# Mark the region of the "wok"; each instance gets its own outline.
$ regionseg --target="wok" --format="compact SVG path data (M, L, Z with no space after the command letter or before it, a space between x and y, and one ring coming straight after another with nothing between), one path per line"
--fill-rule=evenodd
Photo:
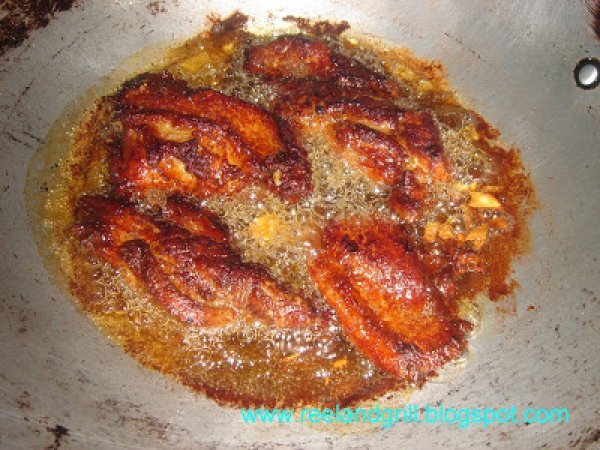
M591 31L587 9L582 2L515 1L508 2L353 0L305 0L297 2L164 0L160 1L89 1L58 15L46 28L37 31L19 47L7 52L0 61L0 255L0 446L4 448L82 448L202 448L244 446L275 448L459 447L464 448L559 448L595 446L600 438L600 358L598 350L600 324L599 217L600 89L584 90L576 86L572 70L582 57L599 56L600 48ZM130 55L143 48L191 36L204 28L208 12L228 14L237 8L254 18L256 26L278 24L283 16L291 15L350 21L354 29L412 49L422 57L444 61L451 82L466 101L503 132L503 140L520 148L526 168L530 169L541 205L531 220L532 249L516 263L514 277L521 285L513 298L485 306L482 329L472 342L468 365L444 382L430 382L412 396L411 403L465 407L569 408L569 423L475 425L461 430L456 425L398 424L392 429L243 423L238 409L221 407L158 373L143 368L104 338L50 280L34 244L23 192L28 164L55 119L78 97Z

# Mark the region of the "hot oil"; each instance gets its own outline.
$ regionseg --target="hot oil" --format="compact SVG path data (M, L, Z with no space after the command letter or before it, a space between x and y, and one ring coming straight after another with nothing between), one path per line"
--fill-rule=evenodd
M331 219L339 219L356 214L371 216L386 211L386 190L371 183L359 172L331 153L322 142L306 142L312 171L313 192L307 199L297 204L288 205L269 192L258 187L249 188L229 198L212 198L205 202L204 206L216 213L229 227L233 244L245 260L261 263L266 266L274 277L285 282L294 289L319 302L321 298L310 279L306 262L315 255L315 250L321 231ZM264 230L265 226L260 226L266 222L270 229Z
M120 128L112 113L110 99L100 100L91 107L89 95L57 121L30 169L28 180L28 199L38 245L56 279L68 288L80 305L98 326L143 364L173 376L184 383L219 400L243 404L270 405L333 404L359 400L405 386L404 382L381 373L349 344L339 330L301 332L274 329L256 324L239 324L215 331L188 326L169 316L144 293L132 288L118 271L88 256L70 236L76 200L84 193L109 193L107 158L109 145L119 139ZM306 261L313 257L319 234L329 220L357 214L378 215L399 221L387 208L388 189L371 183L362 173L331 153L323 141L315 140L304 142L312 165L314 190L309 198L296 205L286 204L264 189L253 186L227 198L208 198L202 205L216 213L229 228L232 244L245 261L263 264L277 280L304 295L320 307L326 307L307 272ZM180 46L153 53L151 71L166 69L195 86L208 86L269 108L274 94L268 86L241 71L242 46L270 38L239 30L217 35L201 35ZM439 219L440 214L454 223L457 231L461 230L460 205L465 196L455 185L485 184L494 178L495 163L472 138L473 124L466 120L452 126L440 123L446 151L456 169L452 182L431 185L430 213L409 229L415 242L421 240L428 221ZM328 36L329 44L372 67L393 73L406 93L398 106L411 107L457 104L438 66L425 64L406 52L376 47L361 39L338 40ZM123 82L123 74L141 72L149 53L145 52L118 68L117 75L95 92L110 93ZM476 318L476 309L471 301L462 304L463 316Z

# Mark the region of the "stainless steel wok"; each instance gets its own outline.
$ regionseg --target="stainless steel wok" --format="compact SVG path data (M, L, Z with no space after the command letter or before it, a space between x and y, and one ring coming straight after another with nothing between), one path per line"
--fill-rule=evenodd
M110 0L89 2L57 16L49 25L0 59L0 448L41 448L52 445L63 448L201 448L249 446L275 448L432 448L444 445L453 448L565 448L597 445L600 438L600 312L599 235L600 213L600 89L582 90L575 85L572 70L581 58L600 55L600 44L591 34L586 7L579 1L479 1L305 0L296 2L164 0L159 2ZM147 46L193 35L204 27L208 12L227 14L238 8L256 19L256 24L269 24L288 14L349 21L355 29L410 48L423 57L443 60L453 84L466 101L502 130L504 140L519 147L535 183L542 206L531 220L532 250L517 263L515 277L521 285L514 300L486 306L482 330L472 343L470 363L451 380L429 383L410 400L420 405L440 403L455 407L568 407L570 423L552 424L474 426L461 430L455 425L399 424L388 430L299 425L246 425L235 408L222 408L157 373L143 368L112 344L49 281L33 242L22 193L28 162L63 109L129 55Z

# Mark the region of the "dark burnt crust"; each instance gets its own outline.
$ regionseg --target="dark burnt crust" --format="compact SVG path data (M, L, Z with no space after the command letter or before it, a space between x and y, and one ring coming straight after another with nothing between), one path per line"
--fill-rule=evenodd
M210 25L208 33L211 37L217 39L222 36L227 35L236 31L244 29L248 20L248 16L239 11L235 11L225 18L215 14L208 15L208 21Z
M263 77L267 79L292 80L327 81L340 88L360 89L395 98L400 97L400 91L398 86L391 78L373 71L358 61L340 54L331 49L323 42L317 39L310 39L300 35L283 35L269 43L251 47L245 51L244 68L249 73Z
M310 266L311 275L329 304L334 310L346 334L352 342L380 368L396 376L416 382L434 374L440 366L462 353L466 345L465 332L471 328L470 324L458 318L455 304L449 307L435 287L430 284L427 272L408 245L408 241L401 227L378 219L354 217L350 220L330 223L323 233L320 252Z
M314 127L318 126L332 149L338 152L350 163L364 172L374 181L382 183L392 188L389 206L405 220L411 222L416 220L424 204L422 200L427 195L425 186L418 180L427 177L444 177L448 169L438 129L430 110L409 110L401 108L388 99L368 95L363 89L352 90L329 82L319 82L299 80L298 90L294 90L294 82L289 81L279 86L281 99L275 106L276 114L282 117L301 141L305 135L315 134ZM407 165L410 156L418 160L419 168L410 170ZM414 170L422 172L420 177L415 177Z
M276 113L285 119L296 132L300 132L305 122L322 123L341 120L354 122L384 133L398 140L399 144L405 146L407 151L421 156L436 164L443 161L443 151L439 132L430 110L409 110L398 107L393 102L365 94L362 90L350 91L328 84L301 84L299 91L293 91L293 84L289 83L281 96L281 100L275 107Z
M115 153L113 168L119 186L118 191L130 195L137 190L143 191L151 187L168 190L169 180L177 185L179 180L168 174L157 174L152 181L144 179L145 171L128 165L153 165L165 155L179 156L189 172L198 178L198 188L185 189L181 184L171 192L203 198L213 193L229 193L237 191L249 183L258 181L264 183L284 199L295 202L307 196L311 192L310 167L305 150L296 143L281 121L270 113L242 100L208 89L192 89L166 73L141 76L129 82L115 97L115 103L125 127L123 149L129 144L127 140L132 129L146 136L151 121L168 120L174 127L195 127L194 139L181 143L164 142L153 147L151 142L142 142L151 138L137 138L145 148L154 150L149 153L142 148L135 152L136 158L128 159L125 151ZM215 151L207 151L216 138L222 139L225 146L232 149L228 155L215 156ZM237 163L232 165L230 156L235 153L239 156Z
M414 153L421 154L433 161L440 161L443 157L443 149L440 138L439 131L434 121L431 111L427 110L410 110L404 112L402 121L403 133L409 147Z
M332 53L326 44L318 40L312 40L303 36L291 35L282 36L270 43L245 49L244 71L270 79L296 79L329 80L333 79L338 75Z
M282 20L295 23L296 25L302 32L316 36L338 36L350 29L350 24L346 21L335 22L331 21L315 20L288 15Z
M350 157L346 156L346 159L353 160L357 166L362 168L368 173L370 178L388 185L395 185L404 170L404 162L407 156L406 151L395 139L385 134L361 124L348 121L339 121L334 126L335 140L342 154L350 152L357 153Z
M83 3L81 1L73 0L4 0L2 3L2 9L3 15L0 21L0 55L2 55L10 49L18 47L21 43L27 39L31 31L47 26L57 13L77 7Z
M133 274L167 312L185 322L199 326L210 327L223 327L234 321L236 313L231 307L213 307L206 305L199 306L194 300L180 292L173 284L162 270L159 262L152 253L150 245L142 240L129 240L119 247L118 254Z
M217 192L226 194L237 191L249 183L258 180L262 169L251 148L234 132L227 126L203 119L177 115L172 113L136 113L123 116L124 139L122 152L114 154L113 159L115 168L119 164L125 166L121 173L114 173L118 193L143 193L150 189L158 189L196 196L201 198ZM183 163L187 172L196 178L191 186L185 178L181 181L170 173L162 171L160 164L172 157L176 158ZM165 124L171 125L176 130L192 130L189 135L192 139L181 142L162 140L158 128ZM148 142L142 142L137 151L125 150L132 146L136 146L136 141L130 144L132 133L143 135ZM149 170L156 176L148 176Z
M415 174L411 171L406 170L402 173L400 178L397 179L390 193L389 204L392 210L397 213L406 220L410 222L414 222L423 208L427 193L426 188L415 179Z
M115 98L118 109L129 113L139 111L148 111L167 112L207 119L222 124L226 124L246 141L258 155L266 157L280 150L283 146L276 119L268 112L254 105L234 97L207 88L192 89L182 82L165 72L161 74L148 74L135 81L129 86L121 91Z
M138 212L133 205L117 199L85 196L80 200L77 211L78 223L72 231L90 253L118 269L130 271L135 284L148 290L163 308L183 321L199 326L224 326L236 319L248 316L282 327L305 328L326 323L325 315L318 316L307 301L276 283L262 266L243 263L227 242L225 230L200 208L192 208L177 198L171 198L161 214L156 217ZM226 306L216 307L214 302L225 302ZM175 215L179 216L174 222L168 221Z

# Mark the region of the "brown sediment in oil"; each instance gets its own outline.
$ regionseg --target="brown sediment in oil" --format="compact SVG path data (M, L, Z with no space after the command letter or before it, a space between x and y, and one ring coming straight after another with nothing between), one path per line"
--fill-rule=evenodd
M163 372L221 402L248 406L350 405L405 386L406 382L382 373L350 345L339 330L335 334L271 329L256 324L211 331L187 325L169 316L148 297L127 286L115 269L91 259L70 236L75 203L83 193L107 193L109 189L107 161L108 147L119 138L120 127L113 116L110 95L127 79L141 72L166 69L189 84L214 88L268 108L273 95L268 86L245 74L240 68L244 46L269 39L270 35L253 35L241 27L243 17L236 17L231 26L215 23L210 31L178 45L145 50L129 59L65 112L55 123L44 145L31 161L27 183L27 200L36 242L55 281L70 291L83 310L110 337L145 366ZM507 282L512 258L526 248L528 205L533 205L533 191L516 150L507 150L496 141L497 134L478 116L461 105L448 85L440 64L421 61L406 50L388 47L359 36L340 37L334 32L321 36L329 45L377 70L385 71L395 78L408 95L399 101L399 106L431 108L437 115L447 155L457 168L454 181L466 185L475 180L486 186L502 181L502 189L494 194L503 199L503 217L512 218L510 232L496 235L481 251L489 265L484 274L468 275L459 285L464 316L477 319L473 299L487 286L492 299L509 293L512 285ZM209 198L203 205L217 214L230 228L232 244L244 260L263 264L275 278L325 306L307 273L305 261L311 257L313 240L328 220L355 214L383 214L395 219L387 206L387 192L328 151L323 141L305 141L313 171L314 192L307 200L295 205L285 204L263 188L251 187L227 198ZM440 187L431 201L437 206L419 222L408 228L412 241L421 242L426 224L443 216L458 234L465 225L454 200L455 186ZM266 226L270 234L254 232Z
M282 20L289 22L294 23L301 32L308 33L320 37L329 35L332 36L338 36L351 28L347 21L336 22L319 20L312 20L305 18L293 16L287 16Z

